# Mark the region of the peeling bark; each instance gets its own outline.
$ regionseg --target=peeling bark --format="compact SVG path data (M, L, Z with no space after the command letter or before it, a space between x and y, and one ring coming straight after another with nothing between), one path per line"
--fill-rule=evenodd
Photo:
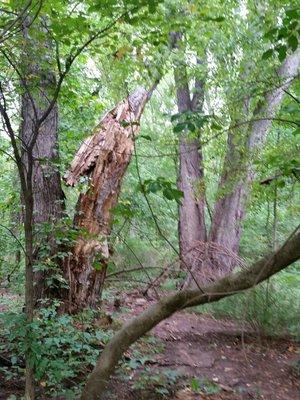
M204 288L204 294L197 290L183 290L162 299L157 303L151 306L141 314L128 321L114 336L104 349L93 371L88 380L81 396L81 400L102 400L108 382L124 352L137 340L160 322L176 312L185 308L217 301L223 298L250 288L267 279L294 262L300 258L300 232L289 238L286 242L279 250L268 255L258 261L249 268L221 279L214 283Z
M100 299L102 288L106 273L107 260L109 256L108 238L111 228L111 212L118 199L122 179L129 163L134 149L134 140L139 131L139 121L145 105L149 97L145 89L139 88L126 99L117 105L114 109L107 113L96 128L93 135L84 141L76 155L70 169L65 178L67 185L74 185L81 176L89 175L88 191L81 194L78 201L74 220L75 226L82 230L75 246L72 250L72 254L65 263L65 272L69 282L69 290L65 292L64 297L65 305L69 312L73 312L89 306L95 306Z

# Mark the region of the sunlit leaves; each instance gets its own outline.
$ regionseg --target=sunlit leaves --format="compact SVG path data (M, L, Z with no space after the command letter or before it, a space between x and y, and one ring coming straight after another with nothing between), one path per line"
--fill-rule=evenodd
M286 58L288 51L294 51L298 48L300 29L300 11L297 9L290 9L285 12L285 17L282 22L281 26L273 28L266 33L265 36L268 40L270 40L274 47L271 48L264 52L262 59L266 60L276 54L281 62Z

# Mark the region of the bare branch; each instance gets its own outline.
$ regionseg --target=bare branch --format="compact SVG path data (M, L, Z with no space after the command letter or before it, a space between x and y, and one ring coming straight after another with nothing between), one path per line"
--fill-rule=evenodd
M4 225L0 223L0 226L9 232L10 234L16 241L20 246L25 256L27 255L25 254L27 254L25 249L22 243L21 242L11 229Z

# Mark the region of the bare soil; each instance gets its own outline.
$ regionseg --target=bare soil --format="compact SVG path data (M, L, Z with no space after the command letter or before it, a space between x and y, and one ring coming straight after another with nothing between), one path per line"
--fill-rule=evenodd
M113 377L107 393L106 400L156 400L160 399L181 400L291 400L300 399L300 381L294 366L299 359L299 350L296 343L289 337L282 338L258 337L251 329L233 321L215 319L210 316L189 312L179 312L155 327L151 333L156 338L160 348L156 351L152 348L150 352L151 356L143 365L139 365L134 371L122 371L122 375L127 375L129 379L124 381L117 376ZM143 311L153 301L144 299L138 293L130 295L123 299L121 309L116 310L112 302L108 300L104 306L106 312L113 315L114 320L119 319L123 321ZM169 387L169 394L164 397L158 394L152 380L144 382L144 388L138 390L134 388L134 383L147 368L149 375L162 375L165 370L176 370L179 374L177 382ZM0 371L0 400L4 400L14 393L19 400L23 393L23 382L4 382ZM201 383L200 387L196 390L190 382L195 379ZM126 353L127 361L134 357L132 349ZM217 389L215 393L211 393L211 388ZM153 342L152 347L157 346ZM58 400L68 400L62 398Z
M202 400L206 399L217 400L263 399L268 400L293 400L300 399L300 381L295 368L295 364L299 359L299 350L295 342L290 337L283 338L257 337L250 328L246 328L232 321L214 319L210 316L187 312L179 312L161 323L153 329L152 334L164 343L164 351L156 355L150 362L151 372L156 373L166 368L177 370L180 374L180 383L174 387L173 395L169 398L176 400ZM149 303L144 298L134 297L127 297L124 305L131 310L131 316L140 313ZM192 389L190 383L194 377L201 382L209 382L217 388L218 394L209 394L200 388L196 394ZM128 393L124 393L124 387L119 391L118 399L131 399L140 400L140 397L134 395L127 386ZM128 314L123 314L123 319L129 319Z

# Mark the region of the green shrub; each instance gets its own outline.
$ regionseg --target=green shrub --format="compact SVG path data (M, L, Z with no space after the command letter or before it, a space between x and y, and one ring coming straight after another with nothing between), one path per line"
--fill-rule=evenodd
M31 361L35 368L35 378L49 397L64 395L68 392L68 399L74 398L75 394L80 388L80 382L85 380L87 374L95 363L100 351L99 342L106 343L110 337L110 333L101 331L93 326L92 319L88 320L85 315L84 324L80 318L67 315L58 315L57 310L58 303L49 307L40 309L35 316L34 321L30 326L30 335L26 335L25 315L21 313L6 313L0 314L1 333L0 342L0 353L5 354L12 364L12 368L1 368L8 379L19 377L24 373L24 354L29 344L33 356Z
M141 390L148 389L152 388L157 393L163 396L170 394L180 374L176 371L171 369L164 369L155 373L150 367L146 367L138 376L136 380L135 380L133 384L133 388Z

